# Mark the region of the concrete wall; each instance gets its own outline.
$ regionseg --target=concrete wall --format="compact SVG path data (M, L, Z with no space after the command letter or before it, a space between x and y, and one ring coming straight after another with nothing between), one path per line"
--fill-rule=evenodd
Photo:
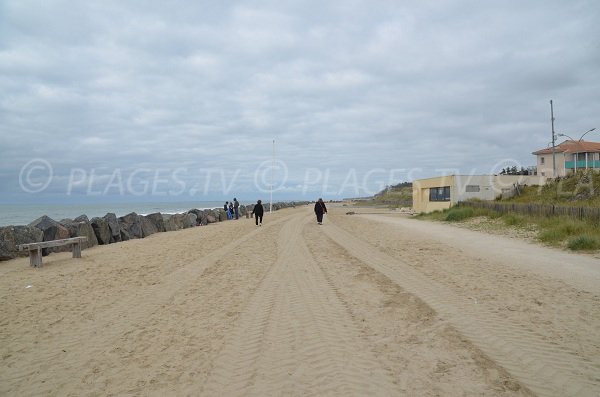
M514 191L517 183L520 185L544 185L547 178L539 176L513 175L456 175L454 184L456 193L452 198L453 205L461 201L465 201L470 199L493 200L505 193L509 191Z
M553 176L553 154L546 154L544 155L537 155L537 172L538 176L550 177L551 179ZM567 172L565 168L565 161L572 161L573 154L555 153L556 167L556 176L565 176ZM542 164L542 158L544 158L544 164Z
M417 180L413 181L413 209L417 212L432 212L436 210L441 210L449 208L460 201L465 201L470 199L489 200L493 200L497 197L514 191L516 184L523 185L543 185L546 181L546 177L536 176L514 175L451 175ZM450 186L450 201L429 201L429 192L430 188L441 187Z

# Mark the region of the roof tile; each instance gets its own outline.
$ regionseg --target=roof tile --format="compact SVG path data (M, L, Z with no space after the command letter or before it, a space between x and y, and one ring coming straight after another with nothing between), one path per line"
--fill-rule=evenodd
M580 141L567 140L554 147L554 153L572 153L595 152L600 152L600 142ZM541 149L532 153L532 154L536 155L553 154L553 150L551 146L550 148Z

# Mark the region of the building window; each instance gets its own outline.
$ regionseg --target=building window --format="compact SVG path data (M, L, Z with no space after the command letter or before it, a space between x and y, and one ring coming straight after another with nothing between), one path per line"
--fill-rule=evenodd
M546 158L542 157L540 159L540 164L543 164L541 165L545 164L545 159Z
M429 201L450 201L450 186L447 186L443 187L434 187L429 189Z
M468 192L474 193L475 192L480 192L480 186L478 185L466 185L465 191Z

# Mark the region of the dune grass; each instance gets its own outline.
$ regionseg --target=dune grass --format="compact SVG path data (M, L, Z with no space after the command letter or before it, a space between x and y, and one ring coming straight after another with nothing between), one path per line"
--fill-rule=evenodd
M595 207L600 206L600 173L590 170L579 170L575 174L550 180L544 186L526 186L522 188L521 194L512 198L503 201L509 202L566 205L575 205L585 207Z
M473 217L475 212L473 208L467 207L462 207L458 208L452 209L446 214L445 220L451 222L461 221L465 219L467 219Z
M361 205L369 205L376 206L383 205L390 208L411 207L412 205L412 183L405 182L395 185L389 186L373 196L370 200L361 201Z
M600 250L600 226L584 220L577 220L565 217L551 217L543 218L511 213L502 215L492 210L462 206L434 212L427 214L419 214L417 218L451 222L461 222L474 217L485 217L491 219L499 219L503 222L498 227L502 226L516 228L529 228L534 227L537 231L537 239L542 242L551 246L564 247L574 251L581 250Z
M574 250L596 250L600 249L600 242L598 238L594 236L585 234L584 235L580 235L573 237L569 239L567 245L569 249Z
M522 216L518 214L505 214L502 218L502 219L507 226L523 226L527 224L527 223L526 219Z

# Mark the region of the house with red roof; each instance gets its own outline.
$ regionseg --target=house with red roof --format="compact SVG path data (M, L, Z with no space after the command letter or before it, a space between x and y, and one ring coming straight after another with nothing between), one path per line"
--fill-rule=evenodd
M537 156L537 173L539 176L552 177L565 176L581 169L591 169L600 170L600 142L566 140L558 145L533 152L532 154ZM555 160L555 174L553 171L553 157Z

